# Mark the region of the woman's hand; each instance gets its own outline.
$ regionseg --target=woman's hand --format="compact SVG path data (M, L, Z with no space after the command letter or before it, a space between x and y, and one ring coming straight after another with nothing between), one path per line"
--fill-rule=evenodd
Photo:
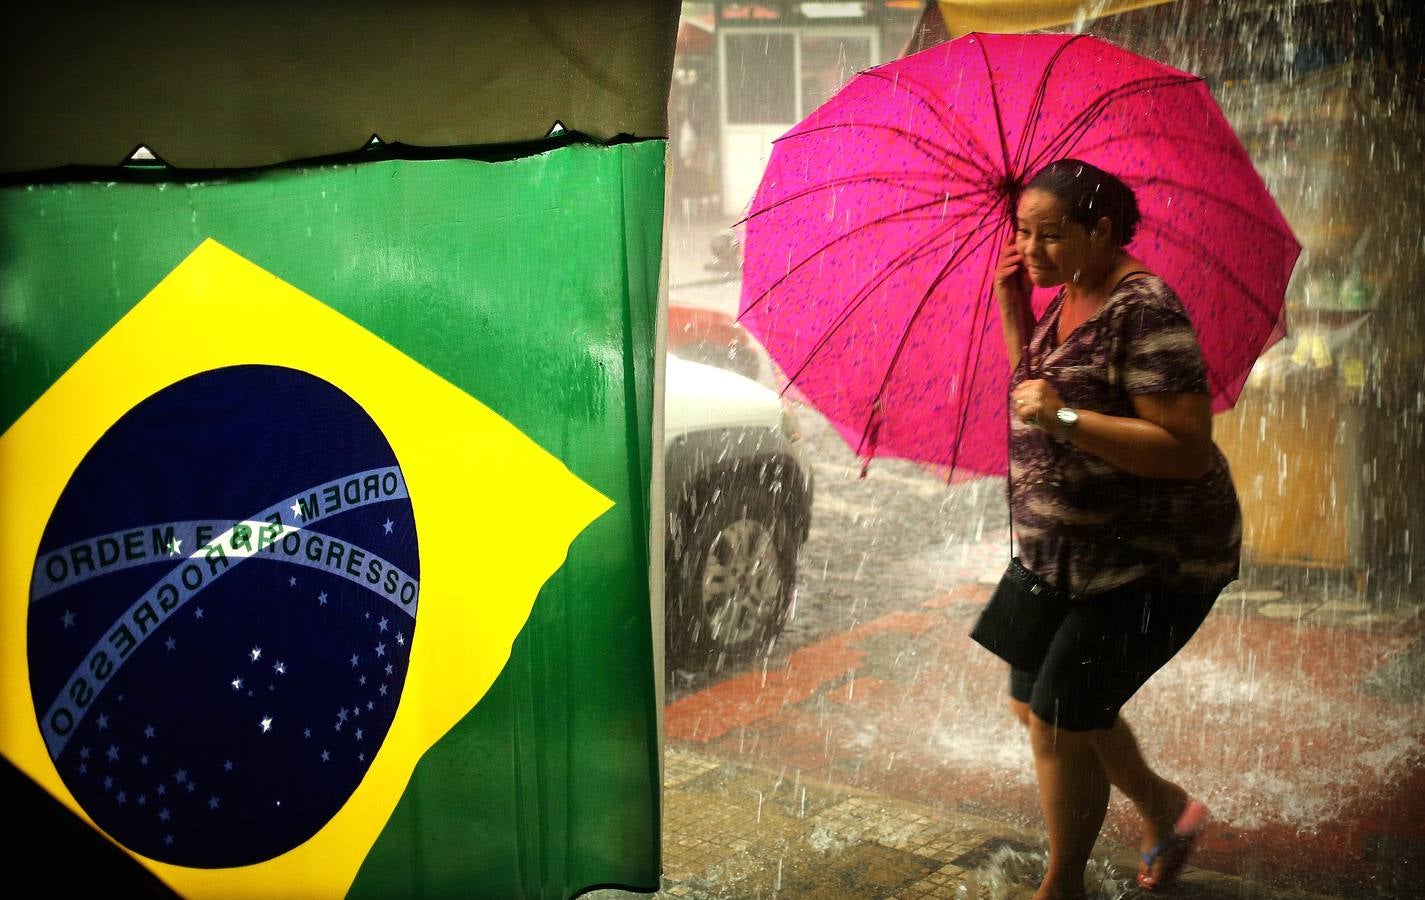
M1014 240L1012 238L1002 249L994 280L993 289L999 306L1002 330L1008 361L1011 369L1017 368L1027 345L1034 326L1034 321L1030 301L1032 286L1028 274Z
M1024 306L1028 305L1032 289L1032 284L1015 241L1012 237L1002 249L996 270L993 288L996 297L1002 309L1008 308L1017 311Z
M1011 396L1011 413L1024 422L1042 429L1051 430L1056 426L1055 414L1063 405L1062 398L1050 383L1042 379L1025 380L1015 388Z

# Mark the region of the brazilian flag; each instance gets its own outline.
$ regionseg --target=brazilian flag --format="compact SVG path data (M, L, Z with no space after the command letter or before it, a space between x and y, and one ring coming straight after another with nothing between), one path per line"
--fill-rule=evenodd
M11 174L0 203L0 755L101 843L32 833L33 883L62 889L107 846L185 897L409 896L568 897L599 883L651 889L659 880L659 748L649 596L649 539L653 373L665 144L660 138L592 138L571 130L537 141L431 149L376 142L366 150L252 166L175 167L162 162Z

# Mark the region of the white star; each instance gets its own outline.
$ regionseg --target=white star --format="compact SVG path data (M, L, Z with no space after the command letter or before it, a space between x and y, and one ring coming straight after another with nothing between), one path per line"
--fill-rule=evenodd
M232 680L231 684L234 690L240 690L242 687L243 681L241 677L238 677Z
M166 795L166 785L160 783L157 787L156 792L160 797Z
M388 620L386 617L382 617L378 623L378 630L383 633L385 632L388 626Z
M273 719L269 716L262 718L260 726L263 733L268 733L271 729Z
M364 674L359 677L359 684L363 687L366 683L367 679Z
M208 807L211 809L217 809L219 805L219 799L215 796L211 796L208 802Z
M138 806L146 806L147 802L147 799L146 795L142 794L138 796L136 801Z
M281 661L277 661L274 666L274 670L275 670L277 674L285 674L286 670L285 663Z
M160 811L159 816L160 820L165 822L169 821L170 817L170 811L166 808L164 808Z
M305 728L303 734L304 738L310 738L311 734L310 728Z
M170 651L174 650L176 647L176 640L170 636L165 641L165 648Z
M182 540L175 537L176 538L171 538L167 549L170 556L176 556L180 555Z
M82 746L79 752L80 758L86 760L89 758L91 751L87 746Z
M149 763L149 757L146 753L140 756L140 766L147 766Z
M106 730L108 727L108 716L101 713L97 718L97 726L99 730Z
M126 804L127 800L127 796L126 792L121 790L117 794L115 798L117 804L122 805Z
M379 657L384 656L386 647L385 643L378 643L375 648L376 655Z
M359 741L363 739L363 729L358 728L355 734L355 738Z
M348 710L344 707L339 710L338 715L338 721L346 721L348 714Z
M111 761L117 761L119 757L119 751L116 745L112 744L111 743L106 754L107 758Z
M323 762L328 762L330 759L330 755L328 751L324 749L321 754L321 758Z
M393 521L388 518L383 524L383 529L386 534L392 534L394 525Z
M147 739L152 739L155 734L155 730L153 725L149 724L144 730L144 734Z
M397 631L397 643L403 646L405 644L405 640L403 632Z
M319 593L318 598L320 605L326 605L327 603L328 597L327 593L323 591L324 592Z
M195 610L195 618L201 620L204 616L204 609L201 607L197 607Z
M66 610L62 616L63 628L68 629L74 625L75 621L75 617L71 610Z
M385 696L388 690L387 685L384 683L380 685L379 694L381 696Z
M234 765L231 760L227 760L224 764L224 771L229 772L233 771Z
M351 666L355 668L358 664L358 658L356 654L353 654L351 658Z
M113 784L113 780L112 776L106 776L103 780L103 785L106 790L110 789Z
M251 659L255 662L260 659L262 652L261 647L254 647L250 652Z
M393 665L389 662L385 667L385 672L388 676L393 674Z
M301 506L299 502L294 502L290 508L292 510L294 518L301 519Z
M171 833L164 836L164 844L170 846L174 843L174 839Z
M295 587L297 582L296 578L294 577L289 577L288 581L289 587Z
M187 769L179 769L175 774L175 782L182 783L187 780Z

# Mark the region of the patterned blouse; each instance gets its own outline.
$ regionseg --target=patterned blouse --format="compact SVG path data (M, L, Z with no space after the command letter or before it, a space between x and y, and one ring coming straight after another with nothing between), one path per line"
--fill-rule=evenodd
M1148 478L1130 474L1011 415L1009 444L1012 518L1022 563L1033 572L1078 596L1095 595L1153 573L1183 586L1219 590L1238 576L1241 539L1241 514L1227 463L1215 444L1210 471L1194 480ZM1035 326L1029 346L1012 378L1011 390L1024 380L1041 377L1053 385L1067 406L1122 417L1136 417L1131 396L1167 392L1208 394L1207 374L1193 326L1177 295L1157 276L1138 274L1122 281L1102 307L1055 348L1051 345L1065 294L1055 298Z

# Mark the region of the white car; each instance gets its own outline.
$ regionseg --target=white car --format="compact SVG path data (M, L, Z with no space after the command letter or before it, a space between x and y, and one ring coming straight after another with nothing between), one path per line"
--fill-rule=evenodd
M791 605L799 550L809 531L813 481L790 405L772 390L733 372L671 356L667 358L664 425L667 513L665 629L668 671L717 671L727 662L747 658L765 650L781 629Z

